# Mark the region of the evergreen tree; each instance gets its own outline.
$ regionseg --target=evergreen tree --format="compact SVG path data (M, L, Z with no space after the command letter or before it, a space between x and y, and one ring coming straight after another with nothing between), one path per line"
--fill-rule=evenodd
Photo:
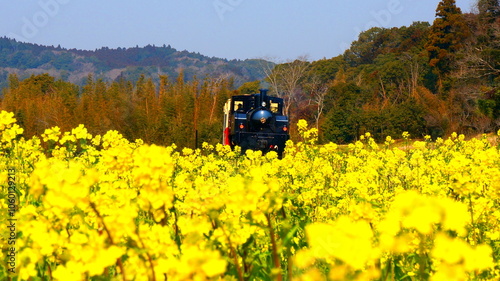
M259 80L254 80L256 81L247 82L243 83L238 89L238 92L241 94L251 94L258 93L259 91L261 81Z
M20 82L18 77L15 73L13 74L9 74L8 79L8 84L10 89L16 89L20 86L19 85Z
M332 141L342 143L349 143L356 139L360 134L359 130L363 111L363 107L369 100L369 93L365 91L360 87L353 83L342 83L333 87L332 87L326 95L325 100L325 108L328 108L325 115L326 120L322 129L324 130L324 137L326 141Z
M438 75L448 74L451 70L457 49L458 51L469 34L468 28L464 19L460 8L456 6L455 0L443 0L437 5L436 17L430 30L426 47L429 58L429 64L437 70Z

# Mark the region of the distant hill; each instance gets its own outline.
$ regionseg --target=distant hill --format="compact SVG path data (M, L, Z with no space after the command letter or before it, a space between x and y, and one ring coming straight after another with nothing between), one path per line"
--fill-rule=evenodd
M181 71L184 71L184 76L187 81L196 76L200 78L207 76L215 77L222 76L233 76L236 87L247 81L261 80L265 76L263 70L265 65L273 63L263 60L254 59L240 60L230 60L206 56L196 53L185 51L179 51L169 45L157 46L148 45L144 47L121 48L113 49L105 47L93 51L87 50L67 49L58 47L19 42L3 36L0 40L0 88L7 86L8 73L16 73L21 80L33 74L48 73L52 76L80 85L84 84L88 75L92 74L95 78L110 82L121 77L131 81L137 81L141 73L157 81L159 75L166 75L175 79Z

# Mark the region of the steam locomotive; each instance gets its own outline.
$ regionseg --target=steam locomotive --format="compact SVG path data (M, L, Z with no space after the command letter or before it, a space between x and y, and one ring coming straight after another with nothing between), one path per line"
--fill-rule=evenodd
M238 95L234 96L227 101L224 107L223 142L224 145L236 146L240 146L243 153L248 149L255 150L260 150L264 153L271 151L276 151L281 159L285 147L285 143L289 138L289 121L287 116L283 115L283 99L266 95L269 90L261 89L260 93L248 95Z

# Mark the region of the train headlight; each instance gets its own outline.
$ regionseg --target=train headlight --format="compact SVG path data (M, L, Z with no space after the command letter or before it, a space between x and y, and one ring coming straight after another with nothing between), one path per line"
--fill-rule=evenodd
M239 126L240 130L243 130L244 128L244 124L240 124Z

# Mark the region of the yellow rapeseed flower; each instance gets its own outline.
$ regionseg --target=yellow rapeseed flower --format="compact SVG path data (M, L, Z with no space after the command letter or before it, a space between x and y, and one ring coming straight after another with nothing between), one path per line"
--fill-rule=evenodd
M378 252L372 245L372 241L373 233L368 223L364 221L351 221L347 216L342 216L332 224L317 223L306 226L307 239L314 256L321 259L327 259L336 258L343 261L351 266L355 269L360 269L373 259L378 257Z
M43 134L41 135L44 142L52 141L57 142L59 141L59 136L61 135L60 128L57 126L50 128L45 130Z

